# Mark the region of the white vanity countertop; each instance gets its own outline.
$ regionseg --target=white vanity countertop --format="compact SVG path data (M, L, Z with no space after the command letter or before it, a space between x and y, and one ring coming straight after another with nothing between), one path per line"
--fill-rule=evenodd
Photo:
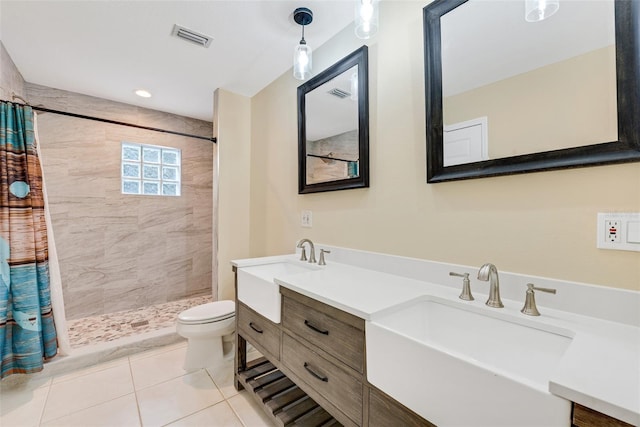
M426 294L441 296L451 298L458 298L455 290L449 288L398 276L365 269L342 264L333 263L330 268L287 276L275 279L277 284L352 314L365 320L371 320L374 314L388 308Z
M571 331L576 335L549 382L549 392L635 425L640 425L640 327L628 325L548 308L540 307L542 316L526 318L540 323L541 327L563 328ZM459 289L333 262L319 270L274 278L279 285L352 314L365 320L375 322L376 314L380 314L396 305L424 295L434 296L458 301ZM297 261L297 255L282 256L233 261L233 265L239 268L263 263L286 261ZM504 307L500 313L516 316L525 316L520 312L523 302L503 299ZM486 294L482 294L473 289L476 301L464 302L488 310L497 310L485 306Z

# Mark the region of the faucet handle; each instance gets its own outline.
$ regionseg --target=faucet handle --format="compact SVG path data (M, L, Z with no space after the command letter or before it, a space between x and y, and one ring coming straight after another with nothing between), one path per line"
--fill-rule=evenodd
M301 251L301 255L300 260L303 261L307 261L306 248L303 246L302 245Z
M521 311L524 314L534 316L539 316L540 314L537 308L535 300L535 290L548 293L556 294L557 290L556 289L536 287L534 284L528 282L526 294L525 303Z
M465 300L470 301L475 300L471 293L470 284L469 273L462 273L450 272L449 275L463 278L463 288L459 298Z
M319 258L318 265L326 265L324 254L327 253L332 253L329 251L324 249L320 249L320 253Z

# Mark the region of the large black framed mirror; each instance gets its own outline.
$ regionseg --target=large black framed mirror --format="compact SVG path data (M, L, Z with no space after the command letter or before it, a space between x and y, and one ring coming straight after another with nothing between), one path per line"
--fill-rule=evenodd
M369 187L369 143L368 48L363 46L350 54L298 87L297 91L298 107L298 158L299 194Z
M560 7L557 13L540 22L525 22L525 1L436 0L423 9L425 61L427 161L427 183L579 167L640 161L640 0L559 1ZM585 72L598 68L600 74L592 75ZM494 22L495 17L502 17L508 21ZM564 46L565 40L576 44Z

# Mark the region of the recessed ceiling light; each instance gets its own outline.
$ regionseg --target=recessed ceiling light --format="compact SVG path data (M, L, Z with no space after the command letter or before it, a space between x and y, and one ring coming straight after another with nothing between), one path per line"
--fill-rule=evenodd
M152 96L151 93L146 90L142 89L139 89L134 91L134 93L139 96L145 98L149 98Z

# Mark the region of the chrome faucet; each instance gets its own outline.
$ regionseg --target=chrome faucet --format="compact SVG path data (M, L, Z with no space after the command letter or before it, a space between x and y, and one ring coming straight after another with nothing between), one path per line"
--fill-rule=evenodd
M527 289L526 294L525 303L521 311L524 314L532 316L540 316L540 313L537 308L535 298L535 291L540 291L550 293L555 295L557 291L556 289L544 288L537 287L531 283L527 283Z
M320 249L320 254L318 262L318 266L319 265L323 266L326 265L325 257L325 253L331 253L331 251L323 249Z
M498 272L496 266L489 263L485 263L479 270L477 278L484 281L489 281L490 287L489 297L485 304L491 307L500 308L504 307L504 306L500 298L499 287L499 283Z
M299 240L296 245L297 248L302 248L304 253L304 244L307 243L309 244L310 252L308 263L316 263L315 252L314 243L310 240L305 238L300 240Z

